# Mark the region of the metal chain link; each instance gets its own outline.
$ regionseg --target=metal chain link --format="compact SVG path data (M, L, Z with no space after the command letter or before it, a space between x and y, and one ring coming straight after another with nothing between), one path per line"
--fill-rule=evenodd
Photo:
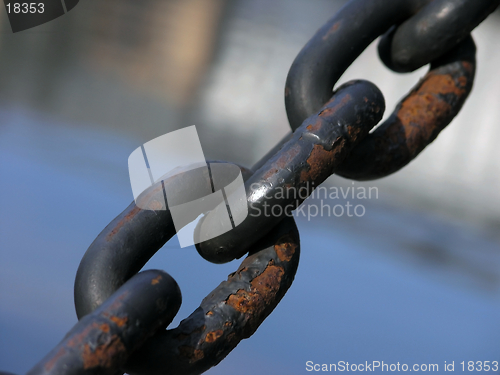
M152 186L141 197L141 210L134 202L101 232L83 257L75 280L75 307L80 320L59 344L31 370L28 374L116 374L125 371L132 374L199 374L218 364L243 339L250 337L273 310L291 285L298 265L300 248L298 231L291 214L314 189L333 173L357 180L375 179L394 173L418 155L458 113L472 88L475 71L475 45L469 33L498 6L500 0L351 0L313 36L296 58L288 75L285 91L286 110L293 133L286 137L250 170L242 167L249 207L262 208L266 205L282 207L282 215L266 217L249 216L233 230L197 245L198 253L211 262L224 263L249 253L238 269L206 297L198 308L176 328L166 330L181 305L181 294L176 282L166 272L155 270L139 272L144 265L176 232L170 212L162 203L164 183L176 189L186 189L194 183L187 174L178 174ZM398 105L388 120L371 132L372 128L381 120L385 107L383 95L375 85L366 81L350 81L331 92L338 79L364 49L381 34L379 56L389 68L399 72L409 72L431 62L430 71ZM198 223L198 232L210 231L213 219L210 212ZM286 196L278 195L278 191L290 192Z

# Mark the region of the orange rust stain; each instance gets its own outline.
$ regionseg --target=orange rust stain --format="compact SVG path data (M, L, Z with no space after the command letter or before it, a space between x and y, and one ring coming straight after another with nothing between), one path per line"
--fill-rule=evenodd
M429 74L417 89L413 92L402 102L397 115L400 125L396 123L400 131L390 131L392 137L401 137L401 130L410 154L418 153L423 147L434 139L439 131L449 122L449 118L453 110L452 106L445 101L439 98L438 94L454 94L459 98L466 93L465 86L467 83L467 77L459 77L459 84L463 87L457 87L453 78L449 75L441 75ZM397 138L391 140L397 143Z
M155 285L159 283L162 278L162 277L163 276L159 275L151 281L151 285Z
M59 358L61 358L65 353L66 355L66 351L64 347L61 347L55 355L46 363L44 367L46 371L51 371L54 366L57 362Z
M292 242L292 238L290 236L286 235L278 240L278 243L275 244L274 247L278 257L281 261L290 261L294 254L297 247L297 245L296 244Z
M330 36L331 35L335 33L339 28L341 26L342 20L340 20L333 24L332 26L322 38L323 41L327 40Z
M163 208L163 204L157 200L153 200L149 203L148 207L152 210L161 210Z
M344 96L344 97L339 103L332 107L328 107L321 111L318 115L318 116L323 117L327 117L332 115L352 100L352 96L348 94ZM331 103L334 99L332 99L327 105Z
M109 333L110 332L110 328L108 324L101 324L99 327L100 330L105 333Z
M193 347L187 346L180 346L179 349L179 353L183 356L189 359L190 364L191 363L195 362L204 358L204 353L203 351L198 349L194 349Z
M232 326L232 322L228 321L224 323L224 326L227 327L231 327Z
M335 148L330 151L325 150L321 145L315 144L307 160L307 164L310 166L309 170L301 170L300 181L317 181L318 178L323 175L330 175L333 164L335 152Z
M436 95L439 94L454 94L461 97L465 92L465 88L457 87L452 76L447 74L445 75L428 74L425 78L420 87L418 88L417 93L427 93ZM463 79L465 79L465 83L467 82L467 78L463 76L461 78L463 83Z
M87 326L80 332L73 335L67 342L67 346L70 347L76 347L83 343L86 337L88 337L92 330L97 330L101 331L101 328L99 324L95 322L93 322L93 323Z
M232 307L237 311L257 318L276 298L276 296L279 291L281 280L284 274L284 268L270 264L266 268L261 274L253 279L250 285L250 291L240 289L234 294L230 295L225 303Z
M82 355L83 365L84 369L94 368L96 367L111 368L121 359L125 357L126 349L120 338L116 335L111 335L106 342L98 346L93 351L89 345L90 344L85 344Z
M117 234L122 227L136 216L141 210L139 207L135 206L123 219L119 221L111 231L106 237L107 242L108 241L116 234Z
M128 321L128 317L126 315L125 317L111 316L110 319L112 321L119 327L123 327L127 322Z
M205 340L207 343L211 343L215 341L224 334L222 329L219 329L219 330L208 332L205 338Z
M215 314L211 311L209 311L205 314L208 316L211 316Z
M320 130L323 124L323 121L321 119L317 119L317 121L313 124L308 125L306 128L309 131L314 132Z

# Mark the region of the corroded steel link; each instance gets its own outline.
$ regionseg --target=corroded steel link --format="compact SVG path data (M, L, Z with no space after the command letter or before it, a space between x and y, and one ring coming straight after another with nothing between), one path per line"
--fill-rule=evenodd
M238 226L221 235L196 245L198 252L206 259L215 263L224 263L243 256L254 242L270 231L280 221L291 214L313 190L332 174L348 153L370 130L382 117L385 107L383 95L375 85L366 81L353 81L341 86L334 94L330 101L315 115L307 119L294 133L289 141L284 144L277 154L273 156L245 183L249 215ZM217 217L210 212L198 222L197 231L207 238L217 224ZM272 210L266 214L267 209Z
M396 172L410 162L429 144L438 136L439 132L445 128L458 113L472 88L475 71L475 44L470 36L446 55L432 63L430 71L426 75L398 105L395 110L385 122L360 142L352 151L349 156L336 170L336 174L355 180L367 180L380 178Z
M149 207L150 211L139 208L134 201L103 230L89 247L80 264L76 275L74 291L76 312L79 318L91 312L99 306L127 280L137 273L156 252L172 237L177 233L168 207L164 207L164 184L170 184L179 191L189 191L195 185L206 184L209 189L210 179L208 175L201 180L199 174L177 174L167 179L162 183L157 183L140 195L140 207ZM240 167L244 178L248 179L252 172L246 168ZM219 163L210 161L209 163Z
M118 374L125 371L131 374L200 374L219 363L244 339L250 337L278 304L293 282L298 265L300 250L298 230L291 213L332 173L359 180L379 178L397 171L418 155L458 113L472 88L475 71L475 45L469 33L498 6L500 0L351 0L317 32L301 51L290 68L285 89L285 104L293 133L286 137L250 170L241 168L246 187L249 215L232 230L197 245L198 252L206 259L221 264L250 253L237 270L209 294L195 311L176 328L166 330L181 305L181 294L176 282L163 271L151 270L138 273L146 263L177 231L166 203L166 187L190 196L200 189L212 189L210 166L201 174L180 173L168 176L148 189L100 233L83 257L75 279L75 307L80 320L57 346L30 371L29 375ZM332 89L342 74L368 45L383 33L378 51L385 64L397 71L410 71L432 61L430 71L400 103L389 119L372 133L368 133L382 117L385 107L383 95L376 86L366 81L353 81L341 86L332 94ZM215 224L213 210L219 207L214 202L196 226L196 238L211 238ZM232 182L231 176L220 176L228 180L218 182L222 187ZM186 213L186 222L196 213Z
M316 33L303 48L295 59L288 73L285 89L285 101L288 118L293 131L299 127L305 119L319 110L331 97L332 89L343 73L370 43L385 32L393 25L401 23L417 12L432 0L351 0L346 4L323 26Z
M160 331L146 342L142 350L136 352L124 368L129 373L199 374L220 362L242 339L250 337L266 317L272 312L292 283L298 265L299 255L299 235L293 218L287 218L274 229L272 233L262 239L252 247L251 255L247 257L238 270L204 299L200 307L175 330ZM140 217L150 211L138 209L134 203L100 233L101 240L93 243L82 260L75 285L75 296L77 315L82 318L82 326L88 326L88 322L106 306L113 303L114 298L106 295L120 287L119 280L126 282L120 290L129 288L126 276L133 267L140 269L147 261L139 243L127 241L127 233L120 234L123 229L136 235L148 229L148 220L168 233L175 232L171 219L147 215ZM141 206L159 209L160 198L163 194L161 184L155 184L141 196ZM182 181L183 173L169 178L164 182L186 186L193 181ZM124 259L120 251L122 246L127 246L128 256ZM146 254L153 256L155 249L146 249ZM140 259L141 264L129 264L133 259ZM243 169L245 180L252 172ZM86 335L79 329L78 333L84 340ZM152 309L144 303L140 309ZM102 241L110 241L106 246L102 246ZM152 242L158 246L160 238ZM92 272L95 266L99 272ZM115 361L110 359L114 369ZM161 213L169 211L152 211Z
M160 332L147 341L141 349L134 353L123 369L131 374L191 374L199 374L218 364L243 339L250 337L265 319L274 309L291 285L297 269L299 258L299 235L293 218L286 218L268 235L252 246L250 254L241 264L236 272L229 275L228 280L222 283L207 296L196 310L175 329Z
M432 61L449 51L468 36L473 29L498 7L500 0L435 0L427 5L416 14L398 26L390 29L381 39L378 47L381 59L387 67L398 72L409 72L419 68Z
M180 308L181 302L181 294L177 283L166 272L155 270L149 270L137 274L121 287L103 304L90 314L81 319L55 348L30 371L27 375L88 375L92 374L109 375L115 375L134 350L138 348L146 339L162 328L166 327L172 320Z

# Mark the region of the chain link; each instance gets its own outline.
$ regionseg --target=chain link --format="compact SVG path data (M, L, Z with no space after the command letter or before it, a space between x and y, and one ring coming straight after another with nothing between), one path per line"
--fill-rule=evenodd
M250 170L242 167L249 209L263 209L265 205L279 207L281 214L267 217L250 215L233 230L197 245L198 253L213 263L224 263L249 253L238 269L206 297L198 308L176 328L166 330L181 305L181 293L176 283L166 272L155 270L139 272L144 265L176 232L168 207L162 207L164 185L168 184L174 189L187 189L195 182L186 174L178 174L152 186L140 197L142 210L134 202L102 231L87 251L78 270L75 283L75 307L80 320L66 336L29 374L116 374L125 371L132 374L199 374L218 364L243 339L250 337L277 305L293 282L299 259L300 248L298 231L291 214L314 189L333 173L356 180L376 179L394 173L418 155L458 113L472 88L475 71L475 47L470 32L498 6L500 0L351 0L312 37L292 64L285 87L285 103L292 132ZM372 128L381 120L385 107L383 95L373 83L361 80L345 83L332 93L332 89L342 74L369 44L382 34L378 49L382 60L389 68L399 72L409 72L431 62L430 71L398 105L388 120L371 132ZM210 232L214 221L209 211L197 226L199 232Z

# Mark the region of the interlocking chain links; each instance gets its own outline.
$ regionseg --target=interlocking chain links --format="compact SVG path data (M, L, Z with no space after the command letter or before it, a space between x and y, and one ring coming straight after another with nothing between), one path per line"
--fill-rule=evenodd
M439 132L445 128L457 114L471 91L475 73L475 45L470 35L457 46L443 56L432 63L430 71L426 75L398 105L390 117L373 132L363 139L352 151L347 159L336 169L336 174L348 178L358 180L370 180L380 178L392 174L406 165L412 160L429 144L438 136Z
M27 375L56 374L88 374L115 375L125 363L132 352L144 343L144 341L159 329L164 328L173 320L181 305L181 294L178 286L174 279L164 272L156 270L148 270L135 275L107 299L104 303L91 313L82 318L56 347L30 371Z
M385 107L383 95L376 86L366 81L353 81L339 87L327 104L316 114L310 117L299 127L275 155L268 159L266 163L245 182L249 214L237 227L219 236L198 244L197 251L206 259L215 263L224 263L243 256L251 246L254 240L247 241L250 238L257 239L270 232L275 225L294 210L312 193L313 189L328 178L356 144L367 135L372 128L382 117ZM197 230L205 237L214 232L212 225L217 225L217 219L212 218L213 213L209 213L198 222ZM282 214L268 214L263 217L267 206Z
M299 251L299 240L297 230L293 219L282 223L271 233L252 247L252 253L229 279L213 291L190 317L182 321L178 328L156 334L124 368L130 373L165 373L172 374L201 373L221 361L242 339L249 337L280 301L293 280L298 265ZM128 290L129 278L142 267L159 248L176 233L169 209L162 210L163 183L157 183L140 195L138 205L134 202L102 231L87 251L80 265L75 282L75 305L80 318L90 313L110 297L114 291L124 283L121 289ZM177 174L163 181L164 185L171 184L171 189L189 189L193 182L191 174ZM243 176L246 180L252 172L242 167ZM164 362L158 363L151 357L169 360L167 366ZM128 311L125 307L120 313L127 317ZM157 210L143 210L138 207L148 207ZM74 362L79 364L82 360L77 356ZM101 368L89 368L90 373ZM210 184L210 179L206 176L205 183ZM114 365L112 360L105 365ZM221 180L221 184L231 182Z
M82 259L76 275L74 292L76 313L79 318L90 313L107 299L123 284L135 274L140 271L147 262L166 242L176 234L174 223L168 207L162 207L165 203L163 185L170 184L170 189L178 191L188 191L195 184L205 183L207 189L211 189L211 181L208 174L201 180L198 174L188 174L176 174L160 183L154 185L139 196L139 204L133 202L104 229L92 243ZM252 172L245 168L241 167L243 179L248 179ZM223 179L229 176L222 174L221 184L227 184L231 182ZM140 209L145 206L151 209Z
M322 161L315 157L321 149L323 154L329 147L322 147L322 141L315 143L319 148L310 148L298 157L303 168L296 168L296 164L291 163L293 170L287 170L284 163L273 163L290 144L308 142L302 136L309 125L309 119L304 121L300 127L296 127L299 121L329 95L338 78L367 45L394 23L394 19L404 21L403 15L407 17L420 9L427 12L430 5L442 12L446 2L440 1L424 6L428 1L396 1L393 8L389 6L387 0L374 0L367 3L361 0L353 0L347 4L315 34L295 59L288 76L285 92L285 100L290 123L295 132L285 139L285 145L276 150L277 154L264 163L259 163L259 168L246 185L249 209L261 212L264 205L296 208L304 199L284 200L277 199L286 186L301 189L304 182L308 183L308 195L333 172L352 179L365 180L384 177L402 168L420 153L458 113L472 89L475 71L475 44L469 35L461 43L458 36L451 50L447 47L448 52L432 62L430 71L424 78L398 105L388 120L354 147L347 159L340 158L330 166L328 175L306 181L298 177L304 168L314 172ZM257 217L250 215L236 228L210 240L197 244L197 250L206 259L215 263L227 262L243 255L246 248L262 234L269 232L276 223L290 213L283 209L276 214ZM454 24L459 15L469 7L449 8L434 24ZM483 2L481 10L473 13L478 19L463 26L469 31L487 16L494 8ZM210 232L214 221L209 214L197 224L200 231ZM362 106L364 101L358 99L350 104ZM443 43L437 36L434 40L439 46Z
M318 32L297 57L290 71L285 92L287 109L292 129L296 130L305 118L302 128L286 138L254 167L255 175L244 169L249 198L258 205L265 204L258 196L272 194L271 181L281 188L306 189L308 193L334 171L359 179L376 178L396 171L418 154L457 113L471 89L475 68L473 40L469 38L456 47L470 32L500 1L459 0L352 0ZM293 218L283 217L268 223L257 221L248 227L249 233L229 237L227 244L218 237L211 247L201 247L200 253L213 261L223 262L251 251L237 271L203 300L200 307L176 328L166 331L162 328L170 322L180 303L180 294L174 280L161 271L147 271L135 275L163 244L176 233L169 210L162 210L163 188L158 183L142 194L140 206L153 209L144 211L133 203L104 229L84 255L75 280L75 304L80 321L58 346L32 370L32 374L112 374L125 370L134 374L200 374L221 361L241 340L250 336L275 307L292 283L299 260L299 237ZM335 82L367 45L391 26L403 23L383 36L379 49L383 60L393 69L409 71L432 60L431 71L400 104L390 119L372 134L367 133L381 117L384 109L383 97L375 86L368 82L356 81L339 88L328 103ZM193 182L184 175L177 175L164 182L186 190ZM288 202L275 197L269 203L286 207ZM415 47L406 52L409 36L413 34ZM457 27L461 19L467 22Z
M330 97L334 85L345 71L367 46L392 26L401 24L404 32L399 33L399 27L382 39L382 59L390 66L410 64L405 70L413 70L429 63L454 47L462 40L489 14L498 6L499 0L351 0L342 8L319 30L300 52L292 64L287 79L285 90L285 103L290 124L294 131L304 120L323 106ZM408 53L417 60L417 64L406 62ZM395 39L390 38L394 34Z
M270 233L253 246L249 256L244 260L236 272L231 275L205 298L197 309L174 330L151 330L148 335L155 333L142 347L139 351L132 355L122 369L131 374L200 374L221 361L242 339L250 337L267 316L273 311L292 283L298 265L300 249L298 232L294 220L290 218L283 221ZM83 265L85 269L104 261L109 268L106 274L97 274L99 286L104 290L112 290L122 273L120 267L110 267L120 262L119 241L115 250L92 245L85 255ZM117 236L130 230L127 225L133 225L137 231L148 229L146 225L139 221L134 223L130 213L142 214L146 211L129 208L99 235L105 238L111 234ZM75 294L80 301L76 310L79 316L97 303L94 298L104 298L109 304L105 294L78 288ZM98 373L116 368L116 361L110 360L70 373L79 374ZM141 206L145 204L156 205L162 191L160 183L150 188L142 198ZM130 312L139 312L149 307L123 306L118 314L125 319ZM128 248L138 256L143 252L140 244ZM82 352L73 353L72 363L81 363ZM58 361L57 352L43 362ZM128 291L132 278L118 290ZM111 346L105 345L101 351L94 350L92 353L107 351L112 352ZM88 277L87 272L79 272L77 278L79 285L81 277ZM129 326L125 324L123 329L128 330ZM122 223L122 217L129 223ZM148 254L155 253L150 249ZM51 370L51 374L59 373ZM167 216L171 215L167 209ZM108 253L102 256L102 252Z
M233 273L204 299L199 307L175 329L159 332L144 344L138 352L134 353L123 369L131 374L199 374L218 364L243 339L250 337L265 319L275 308L291 285L298 267L299 255L299 235L293 218L287 218L277 225L274 230L253 246L248 257L242 262L237 271Z

